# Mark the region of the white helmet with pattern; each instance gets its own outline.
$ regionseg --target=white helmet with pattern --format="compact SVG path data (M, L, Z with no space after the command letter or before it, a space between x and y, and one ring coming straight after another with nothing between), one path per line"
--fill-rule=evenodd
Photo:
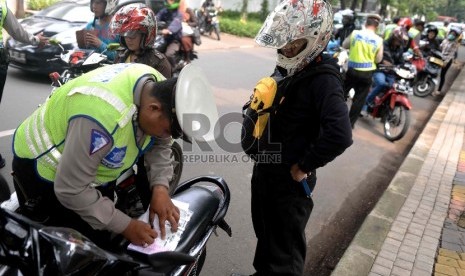
M264 47L280 49L287 44L298 39L305 38L307 43L304 49L294 57L290 58L286 57L278 51L277 60L277 66L281 67L287 70L288 75L292 75L301 70L321 53L325 48L331 37L333 17L332 8L330 4L324 0L283 0L268 16L255 39L256 43Z

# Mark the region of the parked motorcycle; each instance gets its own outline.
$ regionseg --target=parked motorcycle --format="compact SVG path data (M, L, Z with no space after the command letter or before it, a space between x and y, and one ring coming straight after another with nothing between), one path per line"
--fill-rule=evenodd
M200 32L203 36L203 34L208 34L211 36L213 32L215 33L217 40L220 40L220 27L219 23L218 14L220 9L215 7L210 6L206 8L204 13L201 12L203 11L197 10L196 12L197 17L199 20L199 24Z
M418 60L418 59L413 62L417 67L417 75L413 85L413 89L414 95L421 97L425 97L429 95L435 91L436 86L438 83L437 76L439 75L440 71L444 64L442 52L433 49L428 57Z
M162 30L168 27L167 26L166 22L162 21L158 21L157 24L157 29L158 29L154 44L155 49L162 53L165 53L168 45L165 38L161 32L161 30ZM181 71L187 64L184 59L184 55L180 49L177 50L174 56L175 67L173 69L173 77L178 76ZM191 61L198 58L197 52L193 49L190 53L190 59Z
M381 118L384 129L384 136L390 141L395 141L401 139L406 133L410 124L410 112L412 105L408 97L413 93L412 82L415 76L415 69L412 64L406 64L401 67L399 66L388 66L380 65L378 69L385 70L390 70L394 71L396 78L393 84L382 96L378 95L374 101L374 106L368 108L369 114L374 118Z
M172 198L181 202L187 203L192 214L184 229L179 242L174 251L157 253L149 255L127 249L129 242L119 235L114 238L116 248L110 251L100 248L78 232L69 228L45 226L26 218L16 211L10 202L1 203L0 214L0 275L199 275L206 256L206 243L219 226L231 237L231 229L224 219L228 209L230 200L230 193L226 182L221 177L202 176L184 182L177 187ZM0 181L0 192L4 193L8 191L6 181ZM0 198L5 198L5 194L0 194Z

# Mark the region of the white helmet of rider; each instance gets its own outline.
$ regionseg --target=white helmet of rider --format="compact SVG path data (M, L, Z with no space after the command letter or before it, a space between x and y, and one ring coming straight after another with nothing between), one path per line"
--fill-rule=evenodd
M339 13L343 16L345 16L353 18L354 16L354 11L350 9L346 9L344 10L343 10Z
M292 75L301 70L321 53L325 48L331 37L333 16L331 7L329 3L323 0L283 0L268 16L255 39L256 43L264 47L278 49L277 62L277 66L281 67L286 70L288 75ZM291 42L304 37L307 41L305 48L294 57L289 58L280 53L279 49Z

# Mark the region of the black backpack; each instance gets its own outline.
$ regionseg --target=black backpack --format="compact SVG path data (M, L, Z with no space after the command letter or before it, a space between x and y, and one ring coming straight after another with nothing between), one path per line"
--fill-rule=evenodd
M243 118L241 134L241 145L245 153L256 161L259 154L262 154L271 147L269 136L270 130L270 123L276 115L279 108L285 99L285 93L290 85L295 84L301 80L313 77L320 74L331 74L337 77L342 84L342 77L338 68L332 65L326 64L314 66L297 74L296 76L283 78L279 78L275 76L263 78L256 85L249 101L243 106L242 110Z

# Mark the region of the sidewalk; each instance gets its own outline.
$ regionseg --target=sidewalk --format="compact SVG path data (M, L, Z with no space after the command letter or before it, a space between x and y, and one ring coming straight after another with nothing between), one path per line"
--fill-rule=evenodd
M465 70L462 70L452 86L438 107L376 206L366 219L331 275L340 276L418 275L422 276L465 275L465 195Z
M225 33L220 33L220 41L216 40L215 36L201 35L201 42L202 42L200 46L195 45L193 49L199 52L209 50L225 50L235 48L248 48L259 47L252 38L239 37Z

